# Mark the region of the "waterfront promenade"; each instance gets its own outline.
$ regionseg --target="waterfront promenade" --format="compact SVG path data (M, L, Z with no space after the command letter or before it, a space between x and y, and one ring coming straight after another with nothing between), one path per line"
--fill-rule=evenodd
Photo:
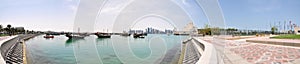
M178 63L181 64L224 64L223 58L222 53L223 55L223 52L219 50L214 46L210 43L203 40L198 37L193 37L183 42L183 47L185 48L182 48L182 53L181 55L182 59L178 61L183 63Z
M285 39L269 39L269 36L265 36L267 37L252 37L242 38L230 39L226 39L211 37L197 37L197 39L200 39L212 44L219 54L223 55L223 60L225 64L296 64L300 62L300 47L294 46L279 45L273 44L268 44L256 42L247 42L247 40L260 40L265 39L263 40L274 42L274 43L279 42L299 42L299 40Z
M186 53L184 55L183 64L194 64L200 59L201 55L202 54L198 53L202 51L198 51L196 47L197 46L193 44L194 40L190 40L192 41L188 41L185 45L186 46L185 51L182 52Z
M0 46L1 54L0 60L1 64L23 64L23 50L22 45L23 41L35 36L35 34L25 34L27 35L22 35L10 36L2 37L6 39L2 39L0 43L1 43L1 48Z
M209 36L207 37L194 37L190 40L187 40L187 41L183 43L184 50L181 50L185 53L181 56L185 56L183 58L182 64L198 63L204 60L207 62L203 64L256 64L295 64L300 63L300 48L299 46L295 46L276 44L277 42L282 43L284 42L285 44L290 43L299 43L300 41L300 40L294 39L271 39L270 36L259 37L247 36L239 38L237 37L231 38L231 36L223 37L215 37ZM267 41L275 44L266 43L262 43L258 41ZM208 53L212 55L205 54L203 53ZM210 46L210 51L206 48L209 48ZM211 62L215 62L216 63L211 63ZM251 40L250 42L248 41Z
M17 35L15 36L6 36L0 37L0 45L1 45L7 41L8 41L16 37L17 37ZM0 64L5 64L6 63L3 57L5 57L1 54L4 52L0 51L1 53L0 60ZM2 49L1 48L1 50L2 50Z

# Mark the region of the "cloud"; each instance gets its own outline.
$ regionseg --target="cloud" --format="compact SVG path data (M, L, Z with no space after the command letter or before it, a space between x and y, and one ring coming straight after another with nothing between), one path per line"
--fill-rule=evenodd
M95 31L102 31L104 29L109 29L110 32L112 28L116 17L120 12L127 4L131 2L131 0L121 0L117 1L111 0L107 0L105 3L105 4L101 10L99 14L100 14L97 19L99 21L96 21Z
M76 12L80 1L78 0L64 0L64 5L67 6L68 9L75 13Z
M105 5L102 10L101 13L116 13L120 11L121 11L122 8L126 6L124 5L127 5L130 1L129 2L125 0L119 1L114 1L108 0L105 4Z
M72 12L76 13L75 12L77 11L78 7L77 5L69 5L69 7L68 8L72 10Z

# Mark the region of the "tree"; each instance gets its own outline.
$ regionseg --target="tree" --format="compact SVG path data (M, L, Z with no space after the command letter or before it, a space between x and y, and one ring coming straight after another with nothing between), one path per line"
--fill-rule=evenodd
M210 29L210 34L213 35L221 35L221 32L219 27L213 27L211 28Z
M0 32L2 32L3 27L4 26L0 25Z
M12 27L9 23L7 26L7 30L5 31L7 31L10 36L11 34L11 27Z
M227 28L226 31L230 33L228 34L234 34L234 31L238 31L238 29L232 28Z
M271 29L272 34L275 34L275 31L279 30L276 28L278 27L273 26Z
M229 28L225 30L229 31L238 31L238 29L232 28Z
M211 29L209 25L207 24L206 23L203 29L198 29L199 34L207 35L211 35Z
M8 23L7 28L10 28L13 27L9 24Z
M204 28L206 29L211 27L207 24L206 23Z

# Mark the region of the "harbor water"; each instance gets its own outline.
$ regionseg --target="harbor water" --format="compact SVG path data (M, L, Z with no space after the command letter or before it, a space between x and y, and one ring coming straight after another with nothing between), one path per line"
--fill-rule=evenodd
M186 36L180 36L161 34L149 34L144 38L137 38L115 35L110 38L97 38L97 36L93 35L88 36L83 39L75 40L71 40L63 35L57 36L55 38L47 39L42 37L45 35L38 36L26 41L26 45L27 53L26 51L28 62L31 64L135 64L142 63L147 64L166 63L170 64L176 62L179 55L181 46L180 46L182 41L188 37Z

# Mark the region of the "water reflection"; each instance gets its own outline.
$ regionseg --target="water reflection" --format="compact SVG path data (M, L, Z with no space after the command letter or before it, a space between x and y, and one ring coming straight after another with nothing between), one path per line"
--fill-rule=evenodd
M53 40L53 38L44 38L47 40Z
M109 38L96 38L96 45L103 46L108 46L109 41L107 41L111 39Z
M65 47L67 47L71 45L73 43L75 43L79 41L84 40L85 39L69 39L65 41Z
M84 39L69 39L64 36L58 36L53 39L47 40L41 36L31 39L27 42L28 53L29 57L33 60L33 64L41 64L45 63L54 64L76 64L76 62L80 62L80 64L98 64L102 62L102 64L123 64L122 60L121 60L120 56L123 56L123 59L127 59L136 58L146 59L150 56L161 57L161 59L151 59L150 64L153 61L164 59L168 59L161 62L167 64L172 62L170 61L175 59L173 58L177 58L178 52L180 49L181 37L179 36L156 35L148 35L146 38L142 39L143 38L138 38L136 39L132 37L113 36L110 38L98 38L95 36L91 36L87 37ZM151 48L156 48L164 47L162 46L166 44L167 48L170 51L167 51L167 55L165 54L161 54L151 55L151 52L152 54ZM129 50L124 50L121 48L129 48L125 46L130 44L130 48ZM156 47L149 47L149 45L154 46ZM162 57L162 55L165 55L165 58ZM124 52L128 52L128 54L126 53L122 53ZM154 52L156 51L155 49Z

